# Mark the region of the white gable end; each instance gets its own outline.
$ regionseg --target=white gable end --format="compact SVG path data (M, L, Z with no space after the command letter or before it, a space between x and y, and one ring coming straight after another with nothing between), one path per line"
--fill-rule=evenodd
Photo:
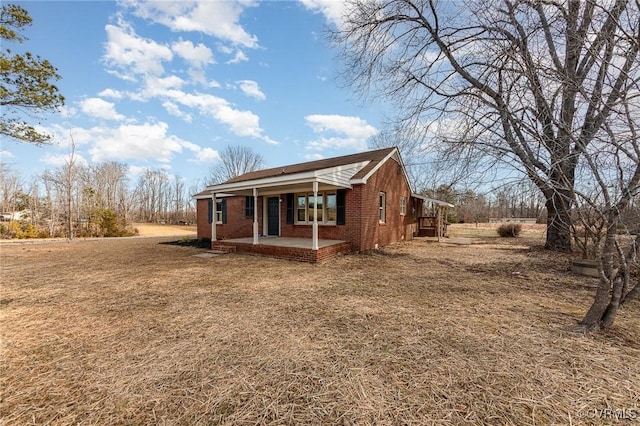
M320 182L338 186L347 187L351 187L350 180L370 162L368 161L358 163L340 166L319 170L316 172L316 176Z

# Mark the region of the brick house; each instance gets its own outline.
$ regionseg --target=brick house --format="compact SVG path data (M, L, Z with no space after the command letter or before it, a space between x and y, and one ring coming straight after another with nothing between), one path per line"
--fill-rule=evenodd
M426 198L412 193L398 149L388 148L378 150L251 172L216 185L212 185L193 197L197 200L197 238L212 238L212 248L227 251L239 251L312 262L323 260L342 252L360 252L411 239L419 232L419 221Z

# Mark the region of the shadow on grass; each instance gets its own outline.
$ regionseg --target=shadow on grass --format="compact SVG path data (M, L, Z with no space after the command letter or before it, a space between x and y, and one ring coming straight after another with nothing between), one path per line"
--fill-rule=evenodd
M208 238L198 239L183 238L183 239L172 241L162 242L158 244L173 245L187 247L202 248L211 249L211 242Z

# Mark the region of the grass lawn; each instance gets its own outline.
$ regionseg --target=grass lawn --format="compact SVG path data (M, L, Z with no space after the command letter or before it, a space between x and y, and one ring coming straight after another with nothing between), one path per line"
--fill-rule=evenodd
M542 251L541 231L535 228L516 239L502 239L452 226L452 235L477 237L470 246L414 240L373 253L345 256L317 265L232 254L205 259L193 256L206 250L163 244L169 237L4 245L0 247L2 282L0 289L0 423L8 425L41 424L338 424L342 425L383 424L574 424L613 423L612 411L640 420L640 320L638 302L623 309L610 333L588 336L573 331L593 299L596 279L578 277L568 272L568 257Z

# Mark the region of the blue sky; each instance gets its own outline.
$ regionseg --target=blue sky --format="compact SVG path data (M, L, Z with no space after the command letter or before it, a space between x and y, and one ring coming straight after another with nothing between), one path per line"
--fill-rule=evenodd
M269 167L352 153L366 150L367 140L379 131L385 113L381 105L363 101L351 91L340 87L337 77L340 66L324 35L325 25L339 26L342 2L338 0L269 1L213 1L145 2L126 0L121 2L91 1L31 1L15 2L29 11L34 24L26 30L27 41L7 47L40 55L58 68L62 78L57 84L67 103L60 113L47 115L38 128L54 136L54 144L38 147L2 139L2 160L27 178L63 164L69 153L69 142L73 136L78 155L86 162L117 161L129 164L132 180L145 167L164 168L169 174L182 176L190 185L200 180L203 185L210 168L226 145L245 145L262 155Z

